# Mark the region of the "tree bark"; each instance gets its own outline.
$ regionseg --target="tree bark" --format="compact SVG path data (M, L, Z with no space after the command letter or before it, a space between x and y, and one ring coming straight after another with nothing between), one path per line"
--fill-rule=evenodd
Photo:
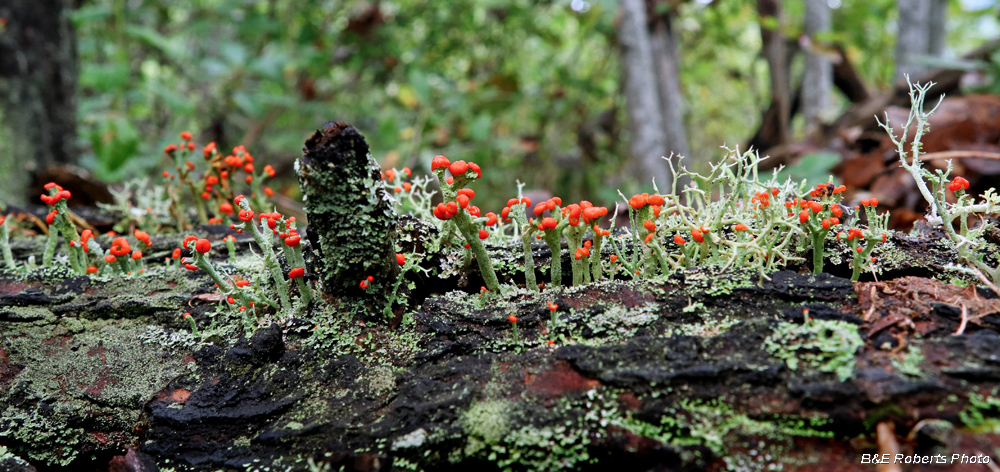
M643 0L621 0L621 21L619 29L619 41L622 52L622 61L627 111L631 133L630 148L634 175L642 180L654 178L659 186L669 185L672 177L666 163L661 159L665 150L664 119L659 108L660 101L650 38L648 33L646 9Z
M919 58L930 53L929 42L931 6L932 0L897 0L899 13L897 42L895 51L896 61L896 67L895 80L901 80L905 76L918 77L927 71L924 65L919 64Z
M790 90L785 41L781 26L782 22L781 4L779 0L757 0L757 6L759 15L761 19L761 34L763 46L763 54L768 64L770 75L771 101L777 115L776 144L785 144L791 140L790 124Z
M661 114L664 119L665 147L667 153L687 156L689 151L684 120L684 98L682 93L679 74L680 66L677 37L673 27L670 12L655 16L652 21L651 30L651 42L653 59L656 65L656 70L659 88Z
M892 237L899 259L888 259L880 282L853 282L831 274L802 274L790 267L763 280L730 274L649 283L621 291L594 284L561 293L551 317L538 311L551 296L519 296L519 302L477 304L439 264L460 257L460 250L434 251L414 281L423 297L412 301L412 325L391 326L388 321L351 319L352 306L330 304L285 326L274 324L207 337L191 336L191 322L204 331L222 323L241 323L244 315L217 310L206 273L173 270L120 283L3 275L0 283L0 439L0 470L7 472L94 470L231 470L250 461L266 470L309 470L304 459L316 459L332 470L438 470L676 470L688 456L688 471L747 459L746 441L766 440L791 463L823 463L821 470L858 470L859 457L872 452L873 433L859 436L859 426L892 408L915 414L891 414L899 432L913 431L906 453L927 456L940 453L942 441L956 445L947 452L975 456L995 447L996 438L966 426L960 419L970 412L993 422L1000 414L967 398L970 387L984 392L1000 388L1000 327L995 318L998 301L977 295L976 289L903 274L947 275L956 255L939 248L927 229L918 238ZM39 249L42 242L18 237L13 248L21 260ZM700 317L660 316L700 302ZM165 235L155 246L156 260L170 252ZM498 246L496 256L510 261L520 254ZM729 317L731 328L704 321ZM237 258L254 259L245 243ZM962 464L934 471L970 471ZM901 351L890 360L881 345ZM512 341L513 314L521 341ZM406 253L424 244L414 236ZM920 318L916 329L899 321ZM512 275L521 269L504 263Z
M805 10L804 33L814 47L806 48L805 68L802 85L802 102L803 113L806 123L806 135L811 134L819 129L823 114L829 106L830 94L833 71L832 65L829 60L817 52L817 36L830 30L830 10L826 0L806 0Z
M940 57L944 54L946 37L945 22L947 14L947 0L930 0L930 8L928 20L928 55L935 57Z
M6 184L0 187L0 200L7 202L24 201L24 192L31 180L28 175L32 170L44 168L57 164L75 163L78 157L76 142L76 91L78 71L78 61L73 28L69 18L70 6L67 0L8 1L0 5L0 17L7 18L4 34L0 34L0 107L3 111L3 123L9 139L5 152L0 153L0 174L6 174Z

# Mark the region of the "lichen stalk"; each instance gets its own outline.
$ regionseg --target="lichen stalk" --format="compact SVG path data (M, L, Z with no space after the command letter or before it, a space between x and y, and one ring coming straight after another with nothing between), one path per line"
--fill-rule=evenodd
M50 266L55 254L58 238L57 232L50 228L49 230L42 258L42 266L46 267Z
M596 282L603 279L603 271L601 257L601 252L603 240L603 236L595 224L595 234L593 240L593 244L590 257L590 264L592 279L592 281Z
M297 287L299 291L299 297L295 305L294 310L296 314L302 314L305 309L314 298L314 295L306 280L301 277L295 279ZM286 243L282 243L282 250L290 266L295 267L300 267L305 268L306 265L301 252L301 246L297 245L293 247Z
M282 310L291 310L292 306L289 301L288 292L288 285L278 263L277 258L272 246L272 236L270 229L266 229L267 233L266 235L252 221L246 224L259 249L264 255L264 264L273 281L280 300ZM240 206L246 210L249 210L249 203L245 198L240 202Z
M817 274L822 273L824 261L824 253L823 253L827 231L816 231L812 233L813 261L813 272Z
M474 224L470 215L465 212L458 212L454 218L456 224L474 255L484 281L484 285L492 292L499 291L499 284L491 261L478 235L478 229Z
M543 240L550 249L551 253L550 268L551 284L556 287L560 287L562 283L561 245L561 237L559 227L555 230L551 230L544 233Z
M242 291L234 287L220 276L211 263L206 254L202 254L195 249L195 241L191 241L187 248L191 250L193 259L197 267L208 275L218 287L221 294L225 296L232 296L240 305L245 306L249 309L253 306L253 300Z
M537 292L539 290L535 274L535 268L532 251L532 244L531 239L534 235L534 232L530 231L526 231L521 236L522 244L522 248L524 255L524 269L526 286L530 289Z
M527 204L525 201L521 201L509 207L508 214L515 223L515 227L520 229L520 233L519 237L521 241L524 263L525 282L528 289L538 292L539 290L535 274L535 267L532 250L532 241L535 237L537 229L534 225L529 223L525 214ZM521 200L520 196L517 200Z

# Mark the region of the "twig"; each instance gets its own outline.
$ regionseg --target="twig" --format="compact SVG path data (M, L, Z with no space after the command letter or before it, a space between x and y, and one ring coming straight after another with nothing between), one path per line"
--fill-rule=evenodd
M945 151L923 154L919 159L923 161L963 158L976 158L995 159L1000 160L1000 153L981 151L969 151L954 150L950 151Z
M894 433L894 424L890 421L884 421L878 423L876 427L878 448L880 456L888 453L889 457L894 457L899 451L899 446ZM902 472L901 467L897 464L889 463L891 464L878 464L876 469L880 472Z
M991 462L985 462L986 466L992 471L990 472L1000 472L1000 467L999 467ZM978 453L982 455L986 455L979 451L977 451Z
M968 312L968 308L963 303L962 305L961 321L957 331L952 335L957 336L962 335L967 326L968 320L969 319Z
M875 303L877 299L876 286L872 284L870 292L871 306L867 311L864 317L864 321L870 322L876 308Z
M969 267L976 276L996 294L1000 295L1000 289L985 276L981 271L974 267Z
M93 226L85 219L70 210L67 215L70 221L78 226L82 227L85 229L89 229L95 233L98 233L98 229Z
M915 441L917 432L928 422L939 421L939 420L932 418L926 418L921 420L916 424L914 426L908 434L906 438L907 441Z

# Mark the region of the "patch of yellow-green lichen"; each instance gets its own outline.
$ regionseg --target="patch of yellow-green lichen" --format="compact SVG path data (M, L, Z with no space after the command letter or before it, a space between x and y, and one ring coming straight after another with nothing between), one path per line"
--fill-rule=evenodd
M776 417L770 420L755 419L736 411L735 407L722 400L698 400L682 399L677 403L665 409L658 423L650 423L634 419L630 414L614 420L615 424L637 435L654 439L665 444L681 448L695 446L705 446L718 456L726 456L730 454L728 445L733 444L734 437L762 437L775 444L784 443L786 447L791 446L791 437L832 437L832 432L818 429L830 421L823 418Z
M586 430L562 426L547 427L541 428L529 425L510 431L505 437L502 445L493 446L489 458L495 461L502 470L512 470L514 465L518 465L517 469L538 470L573 470L592 461L586 448L589 443Z
M645 304L629 308L622 305L612 305L597 313L589 316L583 323L570 327L571 337L578 343L596 346L612 344L619 344L631 339L640 328L653 324L659 317L658 312L659 304L650 302ZM589 337L584 339L583 334L584 329L588 330Z
M730 295L735 289L755 287L761 279L758 272L747 269L739 269L722 272L708 267L700 267L683 272L684 293L694 296L713 296Z
M470 440L474 440L475 444L469 443L473 446L473 450L467 450L467 453L472 454L476 452L481 444L490 445L498 444L507 432L510 421L509 415L513 405L507 400L484 400L475 402L460 416L460 423Z
M316 326L309 337L303 340L303 344L325 352L330 356L349 354L357 355L371 365L382 364L398 367L407 365L419 351L419 343L425 335L418 333L412 323L403 323L394 330L388 330L379 325L363 325L348 313L360 314L365 309L358 303L342 300L340 306L334 306L320 300L316 304L308 318Z
M959 414L960 419L965 426L978 433L987 433L1000 434L1000 389L995 388L987 395L970 392L968 397L969 403Z
M921 378L926 376L926 371L919 366L926 358L922 355L920 344L912 340L907 346L904 352L899 354L893 358L892 363L898 372L911 377Z
M26 457L52 465L66 466L77 457L77 446L84 438L85 433L83 429L68 426L75 407L68 404L57 404L51 409L41 409L37 405L28 409L19 408L9 404L0 416L0 436L17 441L24 445L21 451Z
M796 370L800 365L823 372L834 373L842 381L847 380L852 374L856 363L855 352L864 344L855 325L843 321L827 320L812 320L802 324L781 322L765 340L765 348L768 353L785 361L789 369Z
M376 398L386 398L392 393L396 392L396 380L394 371L390 366L377 364L368 368L364 378L369 395Z

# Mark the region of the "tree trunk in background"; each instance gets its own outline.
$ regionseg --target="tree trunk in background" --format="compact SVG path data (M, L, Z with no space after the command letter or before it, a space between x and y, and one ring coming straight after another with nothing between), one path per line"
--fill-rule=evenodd
M806 133L807 137L820 128L822 116L829 106L833 69L832 65L829 60L818 52L817 36L830 30L830 11L827 0L806 0L805 8L804 33L809 39L812 47L806 48L805 68L802 85L802 109L806 124Z
M778 145L787 143L791 140L790 123L790 91L785 40L782 28L782 17L780 0L757 0L758 13L761 19L761 33L763 48L763 54L768 64L770 79L771 102L778 116L776 134Z
M658 82L661 114L664 120L665 150L667 155L673 153L683 156L687 156L689 151L684 120L684 99L681 89L679 73L680 65L677 36L673 28L670 12L654 16L651 25L651 42L653 59L656 65L656 73Z
M895 79L900 81L906 74L914 78L923 74L927 70L926 66L917 64L921 56L927 56L930 52L929 43L931 6L932 0L897 0L899 13L897 42L895 53L896 66Z
M945 43L946 37L945 22L947 14L947 0L930 0L930 10L928 20L928 54L934 57L942 57L945 51Z
M661 159L665 152L664 119L659 108L660 102L654 63L647 26L646 8L643 0L621 0L621 21L618 38L622 52L623 80L631 138L630 146L633 174L644 183L654 177L660 189L671 183L671 175L666 162Z
M25 189L31 181L29 174L32 170L45 168L58 163L75 163L78 156L76 141L76 91L78 64L74 32L70 19L70 6L67 0L17 0L0 4L0 17L6 18L6 27L0 38L0 108L7 137L4 152L0 153L0 174L6 183L0 187L0 202L23 202Z

